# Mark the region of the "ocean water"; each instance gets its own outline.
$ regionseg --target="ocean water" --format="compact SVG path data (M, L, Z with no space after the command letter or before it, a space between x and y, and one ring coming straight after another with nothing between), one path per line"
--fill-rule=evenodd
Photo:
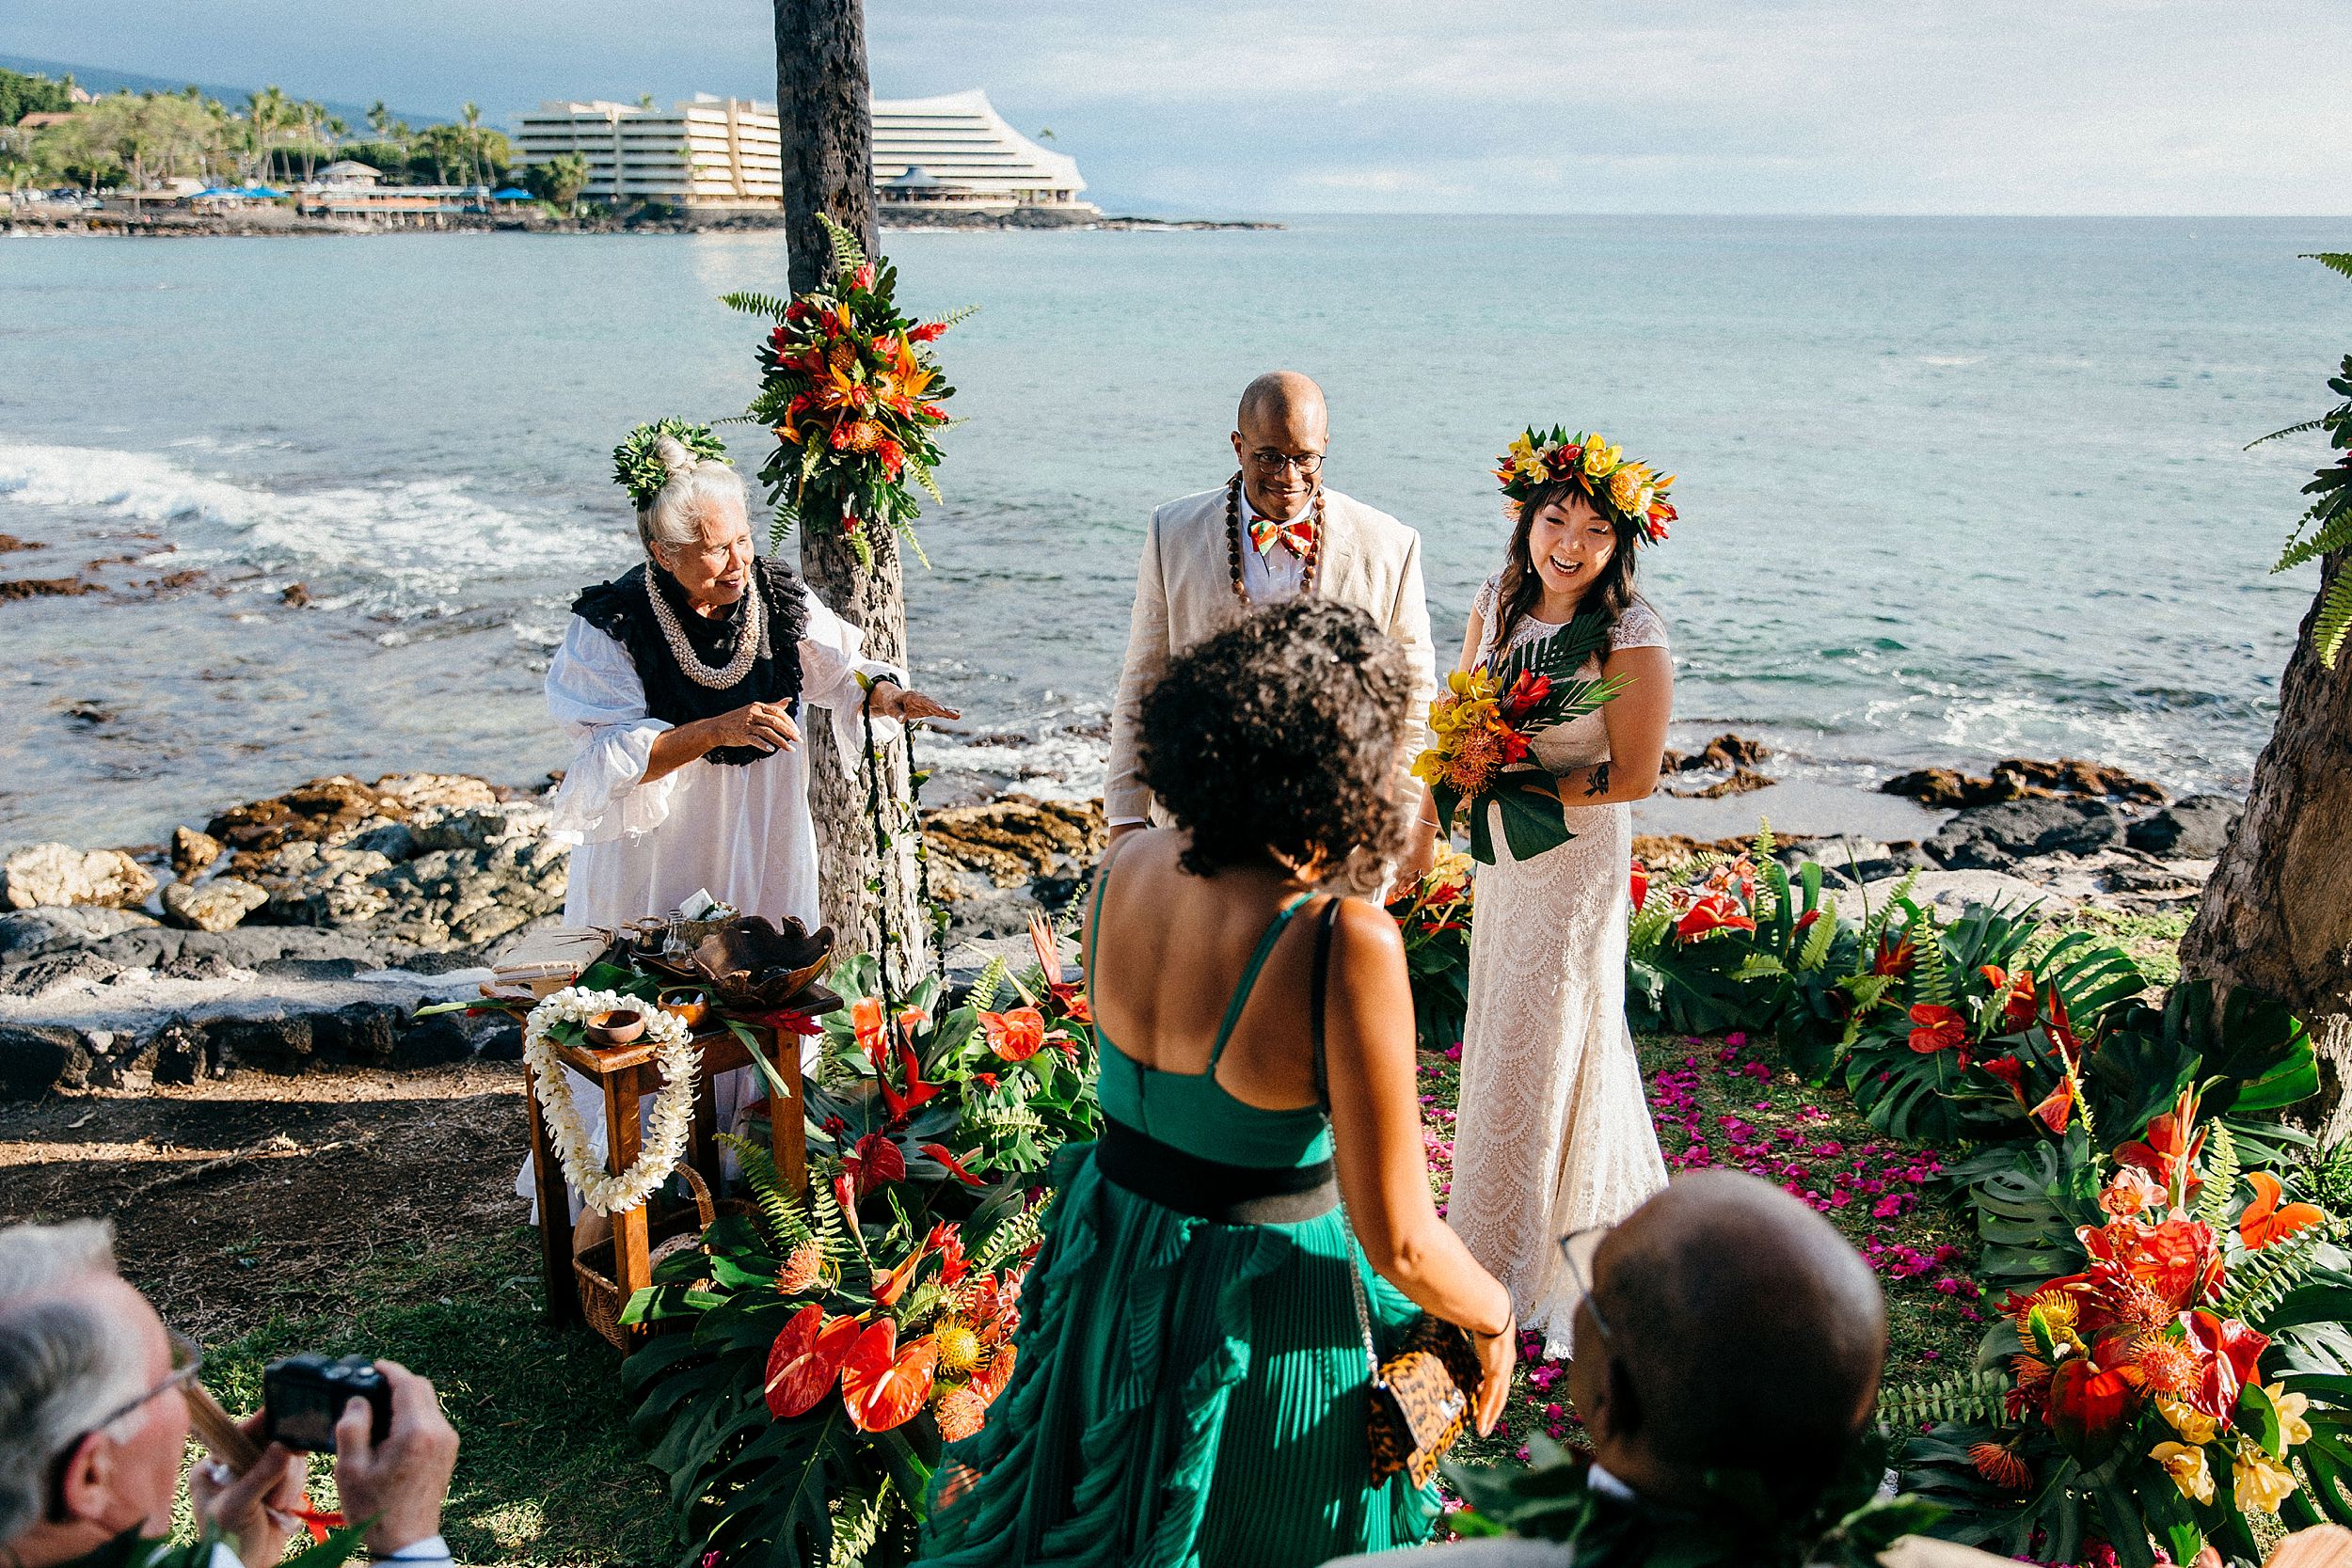
M1675 632L1680 740L1735 727L1772 742L1789 779L1863 786L1897 768L2018 754L2093 756L2189 789L2242 788L2270 724L2276 683L2314 576L2269 576L2317 447L2248 440L2316 411L2352 330L2352 293L2296 252L2352 246L2352 220L1307 219L1275 232L915 232L886 237L914 305L982 308L941 342L961 414L908 594L919 680L967 711L966 734L931 751L964 775L1059 795L1095 792L1142 523L1156 501L1222 483L1234 394L1259 370L1291 365L1321 380L1335 410L1328 482L1421 529L1441 656L1451 657L1475 588L1499 564L1505 531L1486 469L1522 422L1593 426L1680 478L1676 538L1643 560L1644 585ZM0 531L47 547L0 555L0 578L89 573L109 594L0 604L0 841L130 842L316 772L454 768L523 783L567 760L537 693L572 591L628 564L634 535L608 451L640 419L735 413L753 390L759 326L715 303L731 288L782 289L780 234L0 241ZM730 433L746 469L768 437Z

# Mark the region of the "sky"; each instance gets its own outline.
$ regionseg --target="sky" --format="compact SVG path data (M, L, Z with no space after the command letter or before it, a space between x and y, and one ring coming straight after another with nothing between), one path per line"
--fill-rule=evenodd
M1232 215L1322 212L2307 214L2352 214L2352 0L1293 0L1120 4L1115 0L866 0L873 89L887 98L983 88L1012 125L1077 158L1093 198L1114 212ZM548 98L775 94L770 0L405 0L365 7L299 0L0 0L0 52L216 83L277 83L289 92L444 115L471 99L496 122Z

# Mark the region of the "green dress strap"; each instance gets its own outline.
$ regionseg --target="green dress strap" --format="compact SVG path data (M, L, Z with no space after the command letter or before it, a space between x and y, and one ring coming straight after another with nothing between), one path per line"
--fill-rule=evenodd
M1300 893L1286 902L1270 922L1237 983L1212 1046L1203 1076L1213 1077L1222 1053L1244 1009L1263 967L1294 914L1312 895L1309 893Z

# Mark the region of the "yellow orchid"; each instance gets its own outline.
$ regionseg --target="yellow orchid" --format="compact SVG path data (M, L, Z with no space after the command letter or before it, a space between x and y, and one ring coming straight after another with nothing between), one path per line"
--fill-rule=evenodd
M2296 1476L2256 1446L2247 1442L2239 1447L2233 1467L2233 1499L2241 1512L2277 1514L2285 1498L2297 1488Z
M2218 1427L2216 1418L2198 1411L2184 1402L2172 1396L2158 1394L2154 1402L2158 1412L2178 1433L2191 1444L2203 1445L2213 1441Z
M2290 1448L2309 1442L2312 1429L2304 1416L2310 1404L2307 1396L2287 1390L2280 1385L2262 1385L2262 1388L2280 1421L2282 1448Z
M1603 437L1591 436L1584 438L1582 464L1585 473L1596 479L1608 476L1622 461L1622 448L1610 446Z
M2157 1444L2149 1456L2163 1466L2184 1497L2201 1504L2213 1502L2217 1484L2204 1449L2174 1442Z

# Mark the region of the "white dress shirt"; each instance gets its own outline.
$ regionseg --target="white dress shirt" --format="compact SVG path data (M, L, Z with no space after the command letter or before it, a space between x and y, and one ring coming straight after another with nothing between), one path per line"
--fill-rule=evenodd
M1295 597L1305 584L1305 563L1285 540L1277 538L1269 555L1262 555L1249 537L1250 521L1265 515L1253 507L1245 484L1240 508L1242 574L1244 590L1252 604L1265 604ZM1308 501L1308 513L1311 515L1313 499Z

